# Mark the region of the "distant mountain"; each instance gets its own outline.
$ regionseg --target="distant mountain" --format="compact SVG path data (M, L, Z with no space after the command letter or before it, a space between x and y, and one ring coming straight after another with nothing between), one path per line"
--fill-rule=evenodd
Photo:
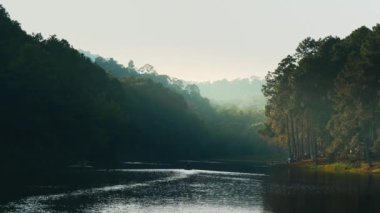
M217 104L229 105L244 109L245 108L251 108L264 109L266 101L261 91L262 86L266 81L255 76L251 76L253 77L248 78L229 80L225 79L211 82L204 82L196 83L200 90L201 95L208 98L213 102Z
M200 116L204 119L206 119L214 113L214 110L210 104L208 99L204 98L200 95L200 90L195 84L186 82L177 78L173 78L167 75L159 74L152 65L146 64L139 68L137 68L131 59L126 67L119 63L113 58L106 59L90 52L81 50L80 52L86 57L90 58L96 56L93 62L108 72L111 76L120 80L132 77L137 79L148 80L157 83L170 90L182 96L186 102L189 108L190 108Z
M211 100L214 104L232 107L237 107L241 109L264 109L266 101L261 91L262 86L265 81L255 76L248 78L229 80L226 79L210 82L191 83L165 75L157 73L152 65L146 64L139 68L136 68L132 60L129 62L127 67L125 67L112 58L107 59L88 51L80 50L81 53L95 62L113 76L117 78L130 77L137 77L151 80L164 86L184 96L188 101L189 87L194 91L199 91L200 95Z

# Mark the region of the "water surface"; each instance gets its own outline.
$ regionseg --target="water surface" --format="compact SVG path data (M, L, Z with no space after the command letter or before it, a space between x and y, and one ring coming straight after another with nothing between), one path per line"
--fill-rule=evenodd
M380 183L378 178L364 175L336 175L316 173L309 173L281 168L267 168L251 167L237 171L219 171L223 166L219 164L218 170L204 169L194 169L190 170L167 168L135 168L104 170L78 171L64 177L56 178L60 181L46 181L14 187L15 194L10 193L9 196L3 196L0 205L0 211L14 212L150 212L261 212L380 212L380 208L375 205L380 198ZM24 189L23 193L19 193L20 187Z

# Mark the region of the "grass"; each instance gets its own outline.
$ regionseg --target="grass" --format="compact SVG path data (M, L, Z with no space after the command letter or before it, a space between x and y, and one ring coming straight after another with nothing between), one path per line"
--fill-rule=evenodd
M331 173L346 173L367 174L373 174L380 175L380 162L373 162L371 167L368 167L368 164L365 162L341 162L327 163L321 162L320 164L316 165L314 162L310 161L302 161L300 162L292 163L291 166L292 167L302 168L314 171L317 171Z

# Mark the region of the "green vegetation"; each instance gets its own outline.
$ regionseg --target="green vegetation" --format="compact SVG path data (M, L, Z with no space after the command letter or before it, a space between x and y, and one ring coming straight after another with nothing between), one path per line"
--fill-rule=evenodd
M355 162L365 160L370 166L372 161L380 158L380 24L370 29L363 27L359 28L343 39L331 36L316 40L308 37L297 46L296 53L283 59L279 64L277 69L266 76L266 83L263 87L263 92L268 100L266 107L267 124L262 133L271 143L279 145L287 149L290 161L299 161L307 159L333 161Z
M264 111L255 109L240 109L234 106L224 105L212 105L208 99L201 96L201 91L196 84L190 84L179 79L173 78L166 75L161 75L157 73L152 65L147 64L137 69L132 61L129 62L128 67L125 67L113 59L105 59L101 57L96 57L94 62L108 72L112 76L117 78L122 81L131 77L142 80L148 80L159 84L183 97L187 105L190 109L204 124L209 137L202 145L206 150L208 157L227 158L240 158L245 157L257 159L263 157L262 151L264 151L264 155L268 154L267 158L284 154L278 149L270 148L270 151L267 146L259 136L258 131L263 128L263 121L265 120ZM90 56L93 54L86 54Z
M267 145L259 136L258 131L264 118L259 112L243 112L238 110L215 109L200 95L198 87L194 85L186 85L181 81L162 75L158 75L150 64L137 69L131 61L126 68L112 59L95 58L95 63L71 47L67 41L54 36L44 39L40 34L28 35L22 30L17 22L11 20L4 8L0 6L0 96L1 100L0 109L1 124L0 131L0 165L3 170L65 167L76 163L89 161L99 165L109 166L128 160L168 161L181 159L232 158L239 156L268 155L273 154L276 150Z
M325 163L321 163L317 165L314 162L310 161L301 161L303 162L299 162L291 164L291 167L299 168L308 170L309 171L313 171L329 173L343 173L364 174L374 174L379 175L380 173L380 163L376 162L371 165L371 167L368 167L368 164L364 162L345 162Z

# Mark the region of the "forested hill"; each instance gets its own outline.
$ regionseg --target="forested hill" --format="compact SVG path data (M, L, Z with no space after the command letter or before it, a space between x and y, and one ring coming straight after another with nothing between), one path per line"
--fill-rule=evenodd
M67 41L54 36L44 39L40 34L28 35L22 30L17 22L10 19L4 8L0 6L0 96L2 101L0 105L1 126L0 131L0 166L5 169L16 168L41 168L66 166L82 161L88 161L98 164L115 164L127 159L140 160L166 160L225 157L271 153L271 149L260 140L256 130L263 118L253 112L246 114L234 111L222 112L215 110L207 116L182 95L160 84L148 79L132 77L116 78L71 47ZM198 97L196 93L189 92L189 96Z
M257 77L251 76L253 77L239 79L229 80L223 79L223 80L203 82L196 83L200 90L201 95L208 98L213 102L220 105L224 105L235 106L241 109L245 109L254 108L261 110L263 110L265 106L266 100L261 91L262 86L265 81Z
M266 107L266 114L268 118L267 127L263 134L274 143L281 144L288 150L289 156L292 160L326 158L330 160L345 160L352 161L380 159L380 25L378 24L371 29L363 27L357 29L344 39L330 36L322 39L316 39L308 38L301 42L293 55L289 55L280 62L277 69L266 76L266 83L263 87L263 91L268 100Z
M170 89L184 96L187 101L194 102L194 100L189 100L188 93L199 93L199 99L195 101L195 102L203 100L204 103L200 103L200 105L207 105L210 100L212 104L227 108L232 108L236 107L241 110L249 110L253 109L258 110L263 110L266 104L266 100L261 90L262 87L265 81L257 77L253 76L249 78L243 78L231 80L226 80L226 79L214 81L196 82L191 83L186 81L171 77L167 75L157 73L152 65L147 64L139 68L137 68L132 60L128 64L126 67L112 58L107 59L98 55L92 53L88 51L81 50L79 51L89 58L108 72L113 76L117 78L130 77L135 77L148 79L161 84Z
M185 100L187 104L197 115L202 117L206 119L211 117L215 115L215 111L210 104L208 99L201 96L199 88L194 84L190 84L182 80L158 73L151 64L146 64L139 68L136 67L133 61L129 61L128 66L125 67L124 65L120 64L113 58L106 59L100 56L95 55L87 51L79 51L89 58L93 60L93 62L101 67L111 76L119 79L128 78L132 77L137 79L148 80L161 85L166 88L182 96Z
M230 104L223 103L219 105L211 104L208 98L203 97L199 88L195 83L191 83L163 74L159 74L152 65L146 64L139 68L137 68L131 59L126 67L112 58L104 58L98 55L95 55L90 52L81 50L80 52L104 69L110 76L121 80L127 78L133 78L143 80L148 80L161 85L165 88L183 97L188 107L205 125L209 136L208 141L201 146L209 147L206 155L209 156L213 153L220 153L216 155L226 157L245 158L249 155L257 155L260 151L258 150L265 150L258 155L265 156L268 160L275 155L277 157L283 154L280 150L273 147L268 147L261 138L258 133L263 127L264 115L262 110L256 107L251 105L244 108L237 108L236 103ZM243 88L249 91L247 93L255 94L261 87L256 86L254 90L250 86ZM209 141L218 141L211 146ZM258 96L264 97L260 91ZM261 80L254 79L256 82ZM242 80L243 85L246 82ZM212 146L217 145L218 148Z

